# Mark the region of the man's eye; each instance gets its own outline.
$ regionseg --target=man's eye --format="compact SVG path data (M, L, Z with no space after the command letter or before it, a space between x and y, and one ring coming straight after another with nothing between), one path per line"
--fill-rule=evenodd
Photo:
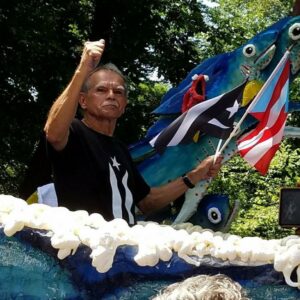
M114 92L114 94L120 95L124 95L124 90L119 89L115 89Z
M97 92L103 93L107 93L108 89L107 89L103 87L98 87L97 90Z

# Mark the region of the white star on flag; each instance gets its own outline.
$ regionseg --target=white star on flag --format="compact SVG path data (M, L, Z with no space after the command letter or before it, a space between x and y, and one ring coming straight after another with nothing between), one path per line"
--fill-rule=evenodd
M111 156L112 164L113 162L113 167L115 167L119 170L120 163L118 163L115 156L112 158Z
M235 101L232 107L229 107L226 109L229 113L230 111L229 119L238 111L239 105L238 101Z

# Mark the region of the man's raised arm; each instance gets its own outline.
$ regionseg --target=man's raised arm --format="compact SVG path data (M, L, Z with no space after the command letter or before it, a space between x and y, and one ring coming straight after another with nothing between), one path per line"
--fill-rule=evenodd
M49 113L44 129L47 139L57 151L61 150L66 146L68 139L70 125L75 116L81 91L81 87L88 76L98 64L102 56L105 45L104 39L99 41L93 42L86 42L82 53L81 60L69 84L57 99L52 106Z

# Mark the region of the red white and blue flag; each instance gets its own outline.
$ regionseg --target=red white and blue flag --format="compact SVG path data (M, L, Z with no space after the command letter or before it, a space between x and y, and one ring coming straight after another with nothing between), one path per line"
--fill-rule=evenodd
M249 113L260 121L259 122L255 129L243 136L238 141L238 152L249 164L257 169L262 175L266 174L272 159L278 149L283 136L283 133L287 117L288 107L289 73L290 75L290 62L288 58L289 53L287 51L286 53L266 82L257 96L258 98L256 103Z

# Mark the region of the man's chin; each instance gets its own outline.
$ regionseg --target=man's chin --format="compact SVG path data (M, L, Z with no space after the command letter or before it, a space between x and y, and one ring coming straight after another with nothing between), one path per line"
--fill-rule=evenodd
M98 116L105 119L110 119L115 120L119 118L122 114L119 110L102 110L102 111Z

